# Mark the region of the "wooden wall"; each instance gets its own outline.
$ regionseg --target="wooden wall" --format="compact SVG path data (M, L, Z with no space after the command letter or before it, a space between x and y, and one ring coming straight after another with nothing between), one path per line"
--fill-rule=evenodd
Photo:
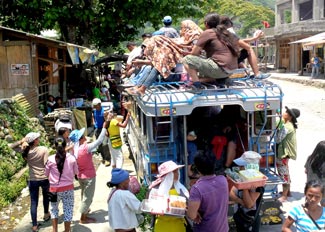
M33 74L38 71L34 69L35 65L32 58L31 53L31 49L29 41L12 41L10 42L3 42L0 48L0 98L10 98L18 94L23 94L32 98L28 99L28 100L37 110L38 106L38 100L37 96L38 90L38 81ZM14 75L11 70L11 64L29 64L29 75Z

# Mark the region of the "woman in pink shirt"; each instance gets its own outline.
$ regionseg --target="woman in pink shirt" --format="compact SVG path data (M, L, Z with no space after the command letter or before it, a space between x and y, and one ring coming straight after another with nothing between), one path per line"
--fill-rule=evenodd
M78 178L81 190L81 198L82 202L80 207L80 211L81 215L80 222L81 224L92 223L96 222L95 218L88 217L89 208L92 202L95 190L96 178L96 170L92 160L93 156L92 151L100 145L103 141L106 135L106 131L110 123L105 121L103 127L99 136L96 141L88 144L86 139L84 135L85 128L79 130L75 130L71 132L69 137L74 144L74 154L77 159L78 166L79 170Z
M59 211L58 206L61 199L63 204L64 220L64 226L66 232L70 232L72 217L73 219L74 195L74 176L78 174L78 168L77 163L75 157L70 154L66 152L66 140L61 136L55 139L56 154L48 158L45 169L45 175L49 177L50 187L51 214L52 222L53 232L58 232L58 221Z

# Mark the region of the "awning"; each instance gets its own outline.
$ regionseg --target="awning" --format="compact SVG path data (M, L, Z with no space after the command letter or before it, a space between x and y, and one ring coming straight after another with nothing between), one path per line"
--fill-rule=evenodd
M316 45L325 44L325 39L321 39L323 40L317 40L319 41L310 42L303 45L307 46L311 46Z
M309 43L318 41L323 40L325 40L325 32L323 32L318 34L317 34L306 38L291 42L288 44L303 43Z

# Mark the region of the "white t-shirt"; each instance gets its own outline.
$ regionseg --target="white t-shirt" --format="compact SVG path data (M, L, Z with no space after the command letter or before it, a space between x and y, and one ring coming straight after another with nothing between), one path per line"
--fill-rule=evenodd
M133 49L129 54L127 61L127 65L131 65L133 60L137 57L141 55L142 50L141 47L137 47Z
M135 196L135 195L128 190L121 190L119 189L114 192L111 198L108 203L108 212L109 222L112 229L130 229L138 227L138 222L136 217L136 213L141 213L140 206L141 208L141 203Z

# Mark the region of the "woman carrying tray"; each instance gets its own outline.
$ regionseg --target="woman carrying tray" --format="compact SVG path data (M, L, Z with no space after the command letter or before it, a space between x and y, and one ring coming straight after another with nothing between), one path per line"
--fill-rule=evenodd
M159 166L158 169L159 175L158 173L157 178L149 187L150 191L149 198L150 200L150 194L156 193L163 196L176 195L183 195L188 198L189 197L189 193L185 186L180 183L179 178L179 169L185 165L178 165L172 161L166 161ZM185 219L177 217L170 216L164 215L166 216L157 216L154 227L154 232L185 232ZM157 191L151 191L155 186Z
M237 209L233 216L236 225L237 231L246 232L252 232L259 231L260 221L261 223L261 218L258 214L259 208L264 191L264 187L258 187L256 188L252 187L248 187L244 189L238 189L234 186L232 186L229 194L230 200L234 201L237 205ZM258 170L258 164L261 157L259 154L251 151L247 151L239 158L233 161L239 166L252 167Z

